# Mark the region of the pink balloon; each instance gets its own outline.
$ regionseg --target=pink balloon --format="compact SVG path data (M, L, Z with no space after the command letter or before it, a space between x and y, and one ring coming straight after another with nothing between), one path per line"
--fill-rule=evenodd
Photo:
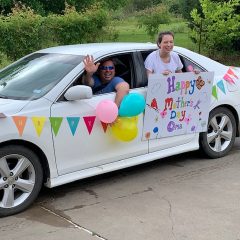
M116 104L113 101L109 100L103 100L97 105L96 110L96 115L99 119L101 121L105 123L111 123L115 121L118 115L118 108Z

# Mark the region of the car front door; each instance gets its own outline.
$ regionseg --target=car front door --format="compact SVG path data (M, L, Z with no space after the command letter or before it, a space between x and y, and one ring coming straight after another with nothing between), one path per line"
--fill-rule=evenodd
M102 165L137 156L148 153L148 142L141 140L142 136L143 120L143 114L138 116L138 136L133 140L128 142L124 142L116 139L113 135L111 130L111 126L103 123L96 117L96 108L99 103L104 100L114 100L115 96L114 92L111 93L96 95L89 99L85 99L74 101L59 101L53 104L51 108L51 112L53 131L53 138L58 172L61 175L84 169L101 166ZM133 80L135 74L131 74L132 69L130 69L130 72L127 72L128 76ZM131 54L127 54L127 58L131 61Z

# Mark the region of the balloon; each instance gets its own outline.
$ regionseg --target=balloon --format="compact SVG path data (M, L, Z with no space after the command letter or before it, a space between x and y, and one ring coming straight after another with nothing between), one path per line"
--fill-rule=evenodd
M117 119L112 126L112 133L117 140L128 142L126 141L131 141L136 137L138 133L137 122L137 117L118 117Z
M99 119L101 121L105 123L111 123L115 121L118 115L118 108L116 104L113 101L109 100L103 100L97 105L96 110L96 115Z
M145 108L145 100L143 95L136 93L130 93L126 95L125 95L120 105L119 112L119 116L124 117L129 117L136 116L143 112Z

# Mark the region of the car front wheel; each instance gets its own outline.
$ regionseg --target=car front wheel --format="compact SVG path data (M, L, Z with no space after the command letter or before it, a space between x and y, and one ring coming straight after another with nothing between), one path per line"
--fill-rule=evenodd
M211 158L217 158L225 156L231 149L234 143L236 135L236 122L234 117L232 113L229 109L223 107L219 107L211 111L209 115L208 127L207 132L201 133L200 136L200 146L204 153Z
M39 160L38 156L32 151L25 147L16 145L12 145L10 146L5 146L0 148L0 217L8 216L22 211L28 207L36 198L42 186L43 178L43 174L42 167Z

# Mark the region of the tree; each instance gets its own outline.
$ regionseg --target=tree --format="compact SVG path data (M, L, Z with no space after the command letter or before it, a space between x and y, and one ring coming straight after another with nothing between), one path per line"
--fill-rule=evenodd
M165 24L170 22L170 15L168 10L166 6L162 4L161 4L154 7L148 8L138 13L140 14L136 15L138 16L138 26L144 28L148 35L153 39L156 34L157 34L159 27L161 24Z
M239 8L240 0L234 0L226 2L214 2L210 0L200 0L202 11L201 15L196 8L191 13L193 20L192 38L198 43L200 42L201 46L207 51L209 55L214 56L217 51L229 52L234 46L234 42L239 41L240 37L240 15L235 13L238 6Z

